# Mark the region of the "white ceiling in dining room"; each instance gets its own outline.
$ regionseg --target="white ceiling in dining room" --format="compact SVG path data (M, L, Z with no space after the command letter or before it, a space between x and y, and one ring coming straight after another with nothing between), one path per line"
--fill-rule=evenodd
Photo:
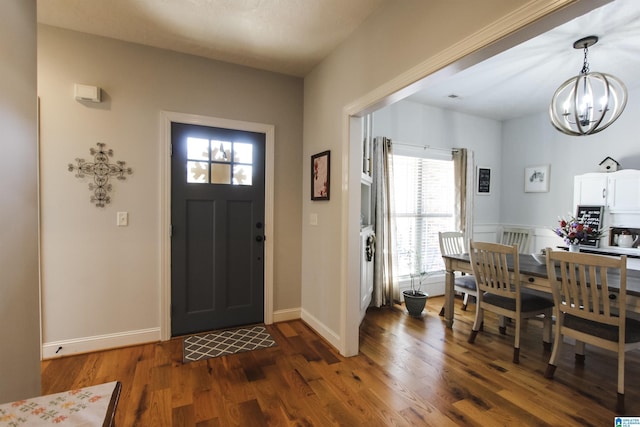
M584 55L582 49L573 49L573 43L586 36L595 35L599 37L598 43L588 49L589 70L611 74L621 79L629 89L640 87L640 0L617 0L601 7L460 72L429 88L408 98L413 101L446 109L499 120L505 120L548 111L550 101L556 89L568 79L579 74L583 64Z

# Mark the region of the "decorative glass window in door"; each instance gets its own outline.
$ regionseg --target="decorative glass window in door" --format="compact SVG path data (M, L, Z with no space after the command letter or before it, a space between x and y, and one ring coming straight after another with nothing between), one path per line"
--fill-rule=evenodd
M253 147L251 143L229 141L211 140L203 138L187 137L187 183L203 183L237 185L252 185L253 159Z

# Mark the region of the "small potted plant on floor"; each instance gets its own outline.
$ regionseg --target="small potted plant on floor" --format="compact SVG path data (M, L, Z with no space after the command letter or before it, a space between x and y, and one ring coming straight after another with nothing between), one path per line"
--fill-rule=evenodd
M421 291L422 282L426 276L426 272L422 272L418 275L411 274L411 289L402 291L406 307L410 315L414 317L420 317L423 310L426 304L428 296L426 293Z

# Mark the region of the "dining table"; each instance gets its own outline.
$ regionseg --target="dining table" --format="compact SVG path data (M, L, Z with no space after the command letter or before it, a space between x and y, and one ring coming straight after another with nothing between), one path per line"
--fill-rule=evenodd
M522 287L551 294L552 290L550 281L548 277L545 258L541 255L519 254L519 281ZM456 271L467 274L473 274L469 253L442 255L445 266L445 290L444 319L448 328L452 328L454 320L454 280ZM640 270L627 269L626 298L626 307L630 317L637 317L629 312L640 315ZM614 300L618 299L620 284L616 278L617 274L612 274L609 280L610 299ZM513 269L513 260L508 260L509 269Z

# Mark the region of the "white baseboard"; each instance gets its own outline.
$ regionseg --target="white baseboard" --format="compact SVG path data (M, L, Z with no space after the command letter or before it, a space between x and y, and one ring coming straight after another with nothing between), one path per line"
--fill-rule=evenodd
M439 296L445 294L445 277L444 272L441 274L437 274L427 278L420 289L422 291L426 293L430 296ZM405 278L404 280L400 280L397 284L399 289L399 294L402 295L402 291L409 290L411 289L410 280Z
M96 351L145 343L161 341L160 328L150 328L147 329L110 334L66 340L44 343L42 350L42 358L46 359Z
M293 308L295 309L290 309L274 311L273 316L273 321L274 323L287 321L299 319L301 318L301 312L300 308Z
M425 290L428 295L433 297L436 296L440 296L445 294L445 285L444 281L439 281L441 282L431 283L426 285Z
M42 359L48 359L58 357L91 352L151 342L161 341L160 328L150 328L148 329L96 336L49 342L43 344L42 349ZM301 318L301 312L300 308L290 309L275 311L273 315L273 322L282 322Z
M317 319L302 308L301 315L301 319L310 327L316 332L320 335L336 349L340 349L341 345L340 336Z

